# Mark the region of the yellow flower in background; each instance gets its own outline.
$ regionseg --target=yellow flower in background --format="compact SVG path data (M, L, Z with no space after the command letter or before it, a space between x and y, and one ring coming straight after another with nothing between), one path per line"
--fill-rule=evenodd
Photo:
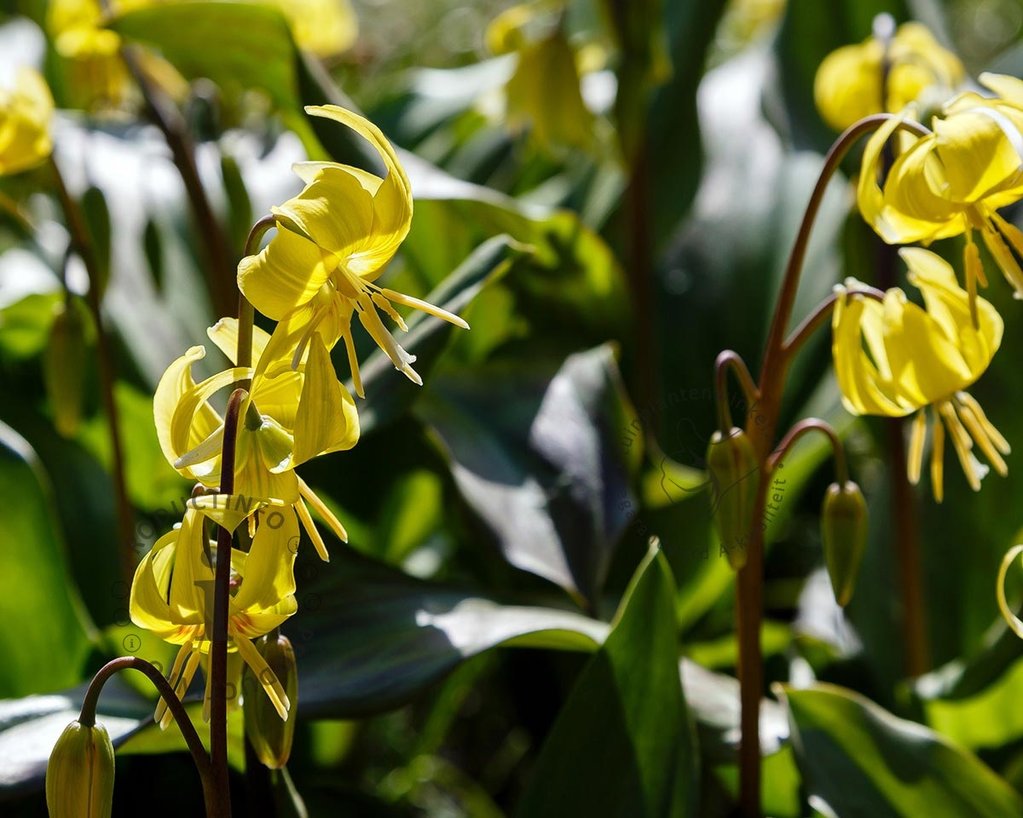
M284 14L288 20L294 38L299 47L319 57L330 57L347 50L356 42L358 34L358 20L349 0L271 0Z
M256 309L280 323L275 335L293 349L293 366L317 336L328 350L343 337L357 394L364 396L351 328L353 314L397 369L418 385L423 382L411 365L416 360L399 345L384 326L377 309L384 311L403 331L407 327L391 302L419 309L466 329L465 321L440 308L373 283L409 232L413 208L410 184L393 148L376 126L356 114L336 106L308 107L309 114L328 118L350 127L371 143L381 157L387 173L384 178L350 166L327 162L297 163L295 170L307 185L298 196L271 210L277 220L277 233L258 255L243 258L238 267L238 286Z
M67 81L72 103L86 108L120 106L131 97L133 84L127 68L120 56L122 41L117 33L103 26L107 18L100 0L51 0L48 7L46 27L57 53L67 62ZM141 50L137 54L138 64L145 74L176 101L184 101L190 85L171 64L150 51ZM166 4L169 0L117 0L110 3L110 17L157 5Z
M235 460L234 494L248 499L252 511L263 501L294 506L323 560L327 559L325 545L313 525L306 503L310 503L341 540L348 539L343 526L293 470L297 466L321 454L350 449L359 438L358 415L351 395L337 379L327 350L317 335L293 369L291 357L277 357L271 336L257 327L253 334L254 369L232 367L197 384L191 376L191 366L206 356L204 346L193 347L169 366L158 385L154 399L154 413L159 441L165 457L183 476L214 488L221 483L221 455L225 422L209 401L215 394L250 376L252 388L240 411ZM237 348L237 319L223 319L207 331L212 341L230 358Z
M0 90L0 175L16 173L37 165L49 157L52 151L50 128L54 105L47 83L38 72L29 68L23 68L18 71L13 89L5 91Z
M919 248L904 248L899 253L910 269L909 279L922 293L926 310L909 301L902 289L888 289L882 302L847 292L858 283L853 280L838 289L839 297L833 316L833 355L836 374L846 408L855 415L906 416L916 412L908 461L909 478L915 484L919 480L927 425L926 408L931 407L934 414L931 467L932 485L935 498L939 503L943 495L943 455L946 430L972 489L977 490L987 470L971 452L975 442L993 467L1003 477L1008 471L1002 455L1010 453L1009 444L990 422L976 400L964 391L985 372L1001 342L1004 322L989 301L977 298L977 325L972 321L968 294L957 284L953 268L937 255Z
M204 517L197 511L187 510L179 527L161 537L137 567L130 593L129 611L132 622L172 644L181 646L167 679L180 698L185 693L203 657L209 654L211 642L214 577L217 546L204 535ZM268 518L257 527L249 552L231 549L231 593L228 620L229 651L238 653L260 682L283 720L291 705L283 687L251 641L278 627L296 612L294 568L295 552L294 543L298 541L298 520L290 510L280 511L279 525L271 525ZM154 716L164 729L172 718L162 698ZM208 673L205 702L210 700Z
M833 129L841 131L863 117L882 112L897 112L914 102L939 105L949 98L962 83L966 74L957 56L940 45L926 27L919 23L911 22L900 26L891 41L887 53L881 40L873 36L859 44L842 47L828 55L818 68L814 85L815 102L822 117ZM882 99L883 74L887 60L886 98Z
M589 57L597 53L592 49L576 52L568 41L564 29L557 21L563 12L563 3L539 2L514 6L497 16L488 27L486 38L490 51L496 55L513 53L517 56L516 67L505 87L505 125L514 133L528 130L532 138L544 149L572 147L587 149L593 145L593 115L586 106L581 93L581 76Z
M891 244L933 240L963 234L966 238L965 262L966 284L972 300L977 284L987 285L972 233L976 228L1018 298L1023 296L1023 271L1012 253L1023 254L1023 233L996 211L1023 196L1023 83L1015 78L984 74L980 81L1003 96L989 99L973 93L963 95L948 105L944 116L933 121L933 133L915 140L896 158L882 185L878 181L882 172L884 144L899 125L894 119L874 133L865 150L857 195L862 216L886 242Z

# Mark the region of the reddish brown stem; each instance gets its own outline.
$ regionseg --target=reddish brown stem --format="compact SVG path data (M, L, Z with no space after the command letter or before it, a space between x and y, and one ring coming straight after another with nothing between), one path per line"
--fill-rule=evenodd
M214 584L213 616L210 655L210 696L211 762L216 788L218 818L229 818L231 811L227 742L227 663L230 571L233 534L223 526L218 529ZM221 493L231 495L234 489L234 466L240 407L246 396L246 390L236 388L230 396L225 417L225 427L221 461Z
M123 670L132 669L143 673L153 684L173 715L201 778L208 818L216 818L216 813L211 810L215 799L215 788L210 759L183 705L166 679L152 664L138 657L128 656L114 659L102 667L93 678L85 694L79 720L83 726L95 725L99 697L105 683L115 674Z

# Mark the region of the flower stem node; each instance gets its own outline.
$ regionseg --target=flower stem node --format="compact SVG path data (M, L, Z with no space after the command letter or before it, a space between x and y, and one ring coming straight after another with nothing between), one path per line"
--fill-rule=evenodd
M710 479L712 509L723 552L734 570L740 570L746 563L746 546L751 530L757 485L758 463L752 443L746 433L738 427L732 427L728 432L716 431L710 440L706 458Z
M50 818L110 818L112 809L115 767L113 746L105 728L97 723L87 726L76 720L69 724L58 739L51 753L47 768L45 785L47 806Z
M823 550L827 569L835 597L839 605L845 607L851 600L866 544L868 525L868 516L866 504L859 486L854 481L847 481L842 484L832 483L825 494L821 514Z
M283 635L269 635L255 644L269 668L277 677L292 705L284 719L264 694L246 696L243 707L246 735L261 763L269 769L281 769L286 765L290 756L295 728L298 679L295 655L291 642ZM257 691L261 683L251 668L246 667L242 689Z

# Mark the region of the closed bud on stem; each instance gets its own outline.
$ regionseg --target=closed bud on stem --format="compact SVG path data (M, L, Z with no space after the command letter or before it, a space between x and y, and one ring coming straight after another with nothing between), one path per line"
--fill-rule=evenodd
M111 817L115 768L113 747L106 729L101 725L85 726L75 720L65 728L52 750L47 767L45 780L46 800L50 818L107 818Z
M841 485L834 483L828 488L823 503L821 519L822 523L822 542L827 569L835 597L839 605L846 606L852 597L866 543L868 519L866 503L858 485L851 480Z
M282 635L271 635L257 643L257 647L270 668L282 685L291 704L287 718L283 720L268 697L262 693L262 683L247 665L243 687L246 693L243 706L246 735L261 762L270 769L279 769L285 766L290 756L295 726L298 681L296 660L290 640Z
M76 434L82 412L85 373L87 368L87 325L82 306L74 300L68 300L59 307L51 328L43 359L43 370L45 386L52 408L55 427L61 436L69 438Z
M758 463L751 440L742 429L734 427L728 432L716 431L712 437L708 448L706 460L711 482L711 497L715 523L721 542L721 548L733 569L738 570L745 566L747 546L753 522L753 513L758 480Z

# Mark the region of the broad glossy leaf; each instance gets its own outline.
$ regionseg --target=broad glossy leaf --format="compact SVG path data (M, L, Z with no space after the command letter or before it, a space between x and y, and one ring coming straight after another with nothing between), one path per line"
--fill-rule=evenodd
M475 249L425 297L426 301L456 314L461 314L484 290L507 274L513 260L529 250L504 235L487 240ZM360 367L367 399L360 406L360 427L363 435L395 418L418 398L421 390L396 371L389 358L380 350L375 349ZM419 359L418 370L425 379L452 332L460 332L445 321L417 312L408 321L409 333L399 339L404 348Z
M332 563L322 566L305 563L299 570L299 612L283 629L294 644L300 670L299 712L306 717L349 718L384 711L405 703L476 654L502 644L590 651L602 642L607 631L606 624L568 611L536 606L504 604L483 594L422 582L340 547L334 549Z
M673 582L669 567L658 551L653 551L641 565L622 602L613 628L604 644L582 672L541 751L526 792L515 814L530 818L594 815L627 818L672 818L696 815L698 768L694 735L679 679Z
M236 97L248 89L257 88L266 92L277 107L297 112L298 104L294 62L294 48L288 24L280 10L268 4L220 2L181 2L138 8L120 15L109 26L127 39L154 47L187 78L207 78L217 83L227 95Z
M650 193L649 231L654 247L662 247L692 203L701 179L703 148L702 120L697 114L697 90L702 77L707 52L726 4L723 0L710 0L698 3L683 3L666 0L663 4L671 73L669 81L657 88L651 99L646 130L647 173Z
M610 562L612 551L634 508L629 482L628 459L621 442L630 411L611 348L605 346L569 357L556 372L544 371L537 362L530 367L490 365L483 369L451 371L435 377L415 413L436 432L450 461L452 474L463 496L491 533L505 558L515 566L555 582L578 599L594 604Z
M23 793L42 788L47 760L54 743L65 727L79 716L87 684L83 684L71 690L47 695L34 695L19 699L0 699L0 802ZM142 696L115 676L105 685L100 699L97 718L107 729L115 746L119 746L140 729L152 716L154 702Z
M842 818L893 816L940 818L1009 818L1023 813L1023 800L1017 792L968 751L928 728L896 717L854 692L824 684L808 689L779 688L787 701L798 763L808 792L826 802Z
M19 696L42 690L56 690L77 682L83 663L90 648L90 626L75 588L71 583L49 493L49 486L35 453L25 440L0 422L0 495L3 499L3 523L0 527L0 596L3 600L4 626L0 632L0 697Z

